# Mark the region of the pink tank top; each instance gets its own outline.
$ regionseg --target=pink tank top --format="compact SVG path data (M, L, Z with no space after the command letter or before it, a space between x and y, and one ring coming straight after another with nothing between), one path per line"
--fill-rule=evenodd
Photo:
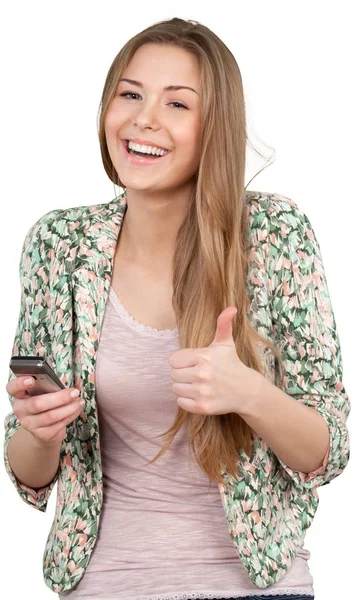
M100 430L103 476L103 504L96 543L82 579L73 590L60 594L60 598L134 600L180 600L190 598L230 598L251 595L290 594L314 595L313 580L308 567L309 552L300 547L294 563L279 583L261 590L254 585L240 559L230 537L217 484L209 485L209 479L190 458L185 427L181 429L166 453L153 464L145 464L161 449L162 441L153 437L167 430L172 423L178 407L171 386L169 356L180 348L177 330L157 330L137 322L124 308L111 287L105 312L97 357L96 374L98 414Z

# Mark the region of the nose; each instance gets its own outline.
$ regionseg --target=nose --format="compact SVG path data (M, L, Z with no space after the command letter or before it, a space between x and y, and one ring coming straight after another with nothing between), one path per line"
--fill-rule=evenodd
M150 103L142 104L137 108L133 118L134 122L134 125L141 129L149 128L155 130L159 128L159 125L155 115L155 111L154 106Z

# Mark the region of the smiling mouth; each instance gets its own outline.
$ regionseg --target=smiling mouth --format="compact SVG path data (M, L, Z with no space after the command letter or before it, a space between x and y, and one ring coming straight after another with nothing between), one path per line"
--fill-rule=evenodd
M126 150L130 155L135 156L141 158L151 158L155 159L162 158L168 155L171 151L164 149L160 149L165 151L166 152L162 155L156 155L158 154L140 152L129 148L128 143L129 145L129 140L124 140Z

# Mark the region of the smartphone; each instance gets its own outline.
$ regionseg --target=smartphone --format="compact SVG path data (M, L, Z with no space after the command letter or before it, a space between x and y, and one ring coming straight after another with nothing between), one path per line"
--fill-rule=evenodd
M35 356L12 356L10 362L9 367L16 376L22 376L26 375L30 376L35 380L35 384L30 388L27 389L27 393L33 396L43 394L59 391L66 388L65 387L60 380L45 357Z

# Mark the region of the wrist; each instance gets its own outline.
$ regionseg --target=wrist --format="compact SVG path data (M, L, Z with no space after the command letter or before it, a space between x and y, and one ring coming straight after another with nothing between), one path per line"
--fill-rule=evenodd
M263 398L267 393L269 389L269 385L272 385L267 378L257 371L249 367L245 367L248 369L249 381L247 388L247 393L245 397L245 400L242 404L241 410L236 411L243 418L252 417L258 413L258 407Z
M36 436L31 432L22 428L23 431L26 432L25 434L30 442L33 448L37 450L49 450L47 451L56 450L60 450L61 446L61 441L46 441L42 440Z

